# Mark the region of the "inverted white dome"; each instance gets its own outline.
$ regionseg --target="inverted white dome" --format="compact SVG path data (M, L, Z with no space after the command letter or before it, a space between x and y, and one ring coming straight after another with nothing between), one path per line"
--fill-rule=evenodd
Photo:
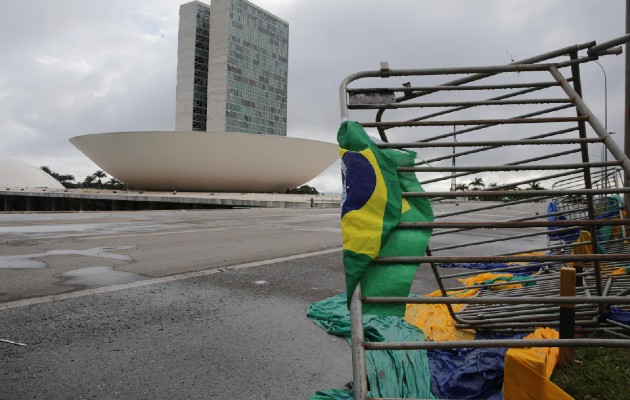
M118 132L83 135L71 138L70 142L107 173L135 188L151 190L208 191L227 192L282 192L289 188L295 188L309 181L321 173L339 157L336 144L310 140L270 135L176 131L145 131L141 132Z
M65 188L60 183L48 174L40 169L29 164L20 161L6 159L0 161L0 187L11 188L40 188L44 187L49 188Z

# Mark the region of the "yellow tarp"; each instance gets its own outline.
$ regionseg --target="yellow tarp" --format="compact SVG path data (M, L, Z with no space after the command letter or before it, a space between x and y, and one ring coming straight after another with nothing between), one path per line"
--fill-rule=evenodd
M504 368L503 398L511 400L572 400L573 398L553 383L549 379L558 361L559 349L555 348L509 348L506 354ZM538 328L524 339L559 339L559 333L555 330L548 328Z
M591 234L587 231L581 231L577 240L578 243L584 243L574 247L573 252L574 255L586 255L593 254L593 249L591 243ZM602 273L606 275L623 275L628 273L625 267L619 267L606 262L601 262L600 265ZM571 265L577 267L583 266L583 262L576 262Z
M467 286L480 285L487 281L497 280L498 281L493 283L499 283L500 278L504 278L504 280L508 281L514 276L509 273L497 273L485 272L487 273L482 273L469 278L459 279L460 282ZM491 287L491 290L503 290L508 289L519 288L523 285L519 283L509 283L509 284Z
M425 335L425 340L430 341L474 340L475 335L475 330L468 330L456 329L454 325L454 321L451 317L446 305L442 304L408 304L406 310L404 320L422 330ZM456 292L448 292L449 297L472 297L477 293L478 289L472 289ZM464 306L460 304L451 305L456 313ZM437 297L442 295L440 291L436 291L427 295L431 297Z
M475 331L471 329L456 329L454 325L454 321L451 317L446 305L440 304L408 304L406 310L404 320L422 330L425 335L425 340L434 341L473 340L475 336ZM466 286L471 286L502 277L508 279L512 277L512 274L499 274L486 272L464 279L459 280ZM448 297L471 297L475 295L479 289L471 289L459 291L448 291ZM521 287L521 284L509 284L500 286L500 288ZM433 297L437 297L442 295L439 290L426 295ZM455 312L459 311L464 305L453 304L452 307Z
M495 273L487 272L483 273L467 278L459 279L460 282L467 286L471 286L480 284L486 281L491 280L498 278L510 278L514 275L507 273L501 273L499 274Z

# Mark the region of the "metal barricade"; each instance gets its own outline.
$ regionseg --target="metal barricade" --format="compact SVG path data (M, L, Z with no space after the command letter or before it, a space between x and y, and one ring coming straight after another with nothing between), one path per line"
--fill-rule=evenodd
M431 268L442 297L388 298L364 298L358 287L352 297L351 308L355 399L367 399L364 350L472 347L548 347L607 346L630 347L630 326L605 319L612 306L627 307L630 303L629 275L616 275L613 271L630 266L630 252L626 232L629 188L620 186L619 173L630 174L630 161L582 99L580 66L606 54L620 54L621 48L613 47L630 41L629 35L596 46L594 41L565 48L503 66L394 70L382 62L380 70L360 72L347 77L340 86L341 117L359 122L369 134L380 137L378 147L413 149L419 154L415 167L399 167L399 171L416 172L425 192L405 192L402 197L426 197L434 204L435 222L400 223L397 229L433 228L433 234L425 257L379 257L376 264L416 263ZM457 327L506 332L529 332L540 326L559 328L561 340L524 340L400 343L367 343L363 341L362 308L363 303L445 303ZM517 289L500 290L505 282L464 286L458 280L480 273L468 268L492 263L493 272L510 273L527 268L534 271ZM561 273L568 268L576 272L574 280L575 295L561 294ZM574 339L574 332L603 331L621 338ZM603 145L613 159L592 161L589 153ZM450 291L480 289L472 298L449 298ZM466 304L457 312L452 304Z

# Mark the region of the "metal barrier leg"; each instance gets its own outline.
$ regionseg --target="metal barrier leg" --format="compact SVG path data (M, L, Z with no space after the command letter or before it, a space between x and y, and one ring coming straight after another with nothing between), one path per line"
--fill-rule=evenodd
M351 298L350 309L351 331L352 357L354 389L354 396L355 400L366 400L368 397L368 388L365 353L364 342L364 332L361 295L361 286L358 284Z
M575 331L575 306L570 304L561 304L560 309L560 339L574 339ZM575 296L576 292L576 269L569 267L562 267L560 273L561 273L560 282L561 286L560 291L561 296ZM572 363L575 359L574 349L569 347L560 347L559 362L561 364Z

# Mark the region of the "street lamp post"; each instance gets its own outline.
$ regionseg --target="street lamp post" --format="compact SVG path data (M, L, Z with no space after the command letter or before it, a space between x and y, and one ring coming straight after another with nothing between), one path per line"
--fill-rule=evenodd
M607 77L606 72L602 65L597 61L594 62L599 66L603 73L604 79L604 124L605 130L608 135L610 135L613 133L608 131L608 123L607 125L608 117L608 109L607 105L608 101L607 102L608 97L607 92ZM601 158L602 162L607 162L607 154L608 152L605 143L602 143L602 154ZM608 179L607 173L608 173L606 165L603 169L603 178L602 176L603 181L602 183L604 186L607 185Z
M603 73L604 79L604 126L607 133L609 133L608 130L607 122L608 118L607 105L607 76L605 70L601 64L597 61L594 62L599 66ZM607 151L606 146L607 145L603 144L602 153L602 161L607 161Z

